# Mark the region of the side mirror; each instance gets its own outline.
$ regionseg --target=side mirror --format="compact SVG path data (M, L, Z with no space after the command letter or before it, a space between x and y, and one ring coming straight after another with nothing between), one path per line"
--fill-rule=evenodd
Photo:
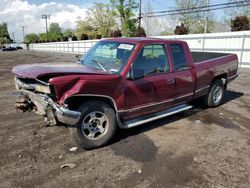
M139 69L135 68L132 67L127 78L131 80L135 80L145 77L145 71L143 69Z

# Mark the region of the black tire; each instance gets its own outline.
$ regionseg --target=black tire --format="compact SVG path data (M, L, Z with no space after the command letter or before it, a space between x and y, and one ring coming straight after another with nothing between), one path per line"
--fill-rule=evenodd
M103 146L107 144L114 136L116 132L117 128L117 124L115 112L113 108L105 102L94 100L83 103L78 109L82 114L80 119L76 126L77 127L71 127L70 130L71 134L73 137L74 141L84 149L88 150L98 148ZM103 133L101 133L101 129L104 129ZM106 119L103 121L103 118ZM100 121L99 121L101 118L102 120ZM104 122L102 123L100 122L102 121ZM94 131L91 129L95 129Z
M204 98L204 103L209 107L215 107L219 106L222 102L224 97L224 92L225 88L223 83L221 79L216 79L218 80L215 80L211 83L208 94ZM219 97L216 97L217 96Z

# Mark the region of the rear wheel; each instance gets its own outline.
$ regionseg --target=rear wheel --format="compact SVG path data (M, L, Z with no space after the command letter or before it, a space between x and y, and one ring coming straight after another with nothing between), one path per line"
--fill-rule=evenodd
M219 79L214 81L213 81L210 87L208 94L204 99L205 104L210 107L215 107L219 106L222 102L223 101L224 93L225 88L223 83L221 79Z
M86 149L92 149L100 147L105 145L112 139L115 134L117 128L117 124L115 116L115 112L107 103L100 101L96 101L92 100L94 101L89 101L81 105L78 110L82 113L80 120L77 125L76 127L70 129L74 140L78 144L83 148Z

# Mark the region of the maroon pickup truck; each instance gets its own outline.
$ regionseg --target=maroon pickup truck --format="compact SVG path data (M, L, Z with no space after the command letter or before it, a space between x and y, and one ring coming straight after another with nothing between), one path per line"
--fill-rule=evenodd
M204 52L190 52L187 43L182 41L147 38L113 38L99 41L81 58L76 63L64 64L43 64L23 65L14 67L12 71L15 77L16 94L17 98L16 107L24 111L33 111L45 117L46 122L50 125L55 125L59 122L69 125L71 131L77 143L87 150L103 146L109 142L115 134L118 127L123 128L130 128L192 108L190 102L195 99L203 97L205 103L210 107L216 107L222 103L224 91L229 83L237 77L238 63L237 56L233 54Z

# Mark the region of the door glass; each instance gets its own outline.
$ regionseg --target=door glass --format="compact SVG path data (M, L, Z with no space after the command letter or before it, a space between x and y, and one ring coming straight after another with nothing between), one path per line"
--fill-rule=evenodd
M185 67L187 67L187 62L185 52L182 46L183 45L177 44L171 44L170 46L171 50L174 63L174 69L176 70L180 70Z
M169 71L169 66L168 59L164 45L160 44L155 44L151 45L147 45L143 47L137 56L134 62L132 68L133 66L134 74L140 72L140 75L143 71L144 76L160 73ZM133 76L136 77L136 75Z

